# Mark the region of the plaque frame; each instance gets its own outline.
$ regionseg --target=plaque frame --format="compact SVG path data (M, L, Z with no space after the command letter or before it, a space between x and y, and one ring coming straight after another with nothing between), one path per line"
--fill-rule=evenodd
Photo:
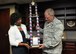
M31 46L32 48L36 48L39 47L40 42L39 38L40 40L40 37L34 37L36 36L32 37L32 41Z

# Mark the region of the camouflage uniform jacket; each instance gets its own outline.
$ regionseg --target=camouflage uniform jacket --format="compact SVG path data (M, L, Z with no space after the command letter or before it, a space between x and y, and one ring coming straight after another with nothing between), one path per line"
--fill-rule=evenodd
M61 54L62 50L62 38L64 27L61 21L56 18L55 17L53 21L49 23L45 22L44 28L43 31L43 44L47 47L42 50L48 54Z

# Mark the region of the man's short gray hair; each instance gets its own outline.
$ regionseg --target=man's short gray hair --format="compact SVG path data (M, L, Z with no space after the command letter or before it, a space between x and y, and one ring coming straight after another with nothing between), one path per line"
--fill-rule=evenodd
M50 15L54 15L54 10L51 8L49 8L44 11L46 12Z

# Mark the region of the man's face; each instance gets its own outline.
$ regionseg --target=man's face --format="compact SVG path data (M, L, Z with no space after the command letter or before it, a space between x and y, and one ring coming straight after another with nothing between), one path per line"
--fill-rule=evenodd
M53 21L54 16L53 15L49 15L46 11L44 14L45 18L46 21L49 22Z

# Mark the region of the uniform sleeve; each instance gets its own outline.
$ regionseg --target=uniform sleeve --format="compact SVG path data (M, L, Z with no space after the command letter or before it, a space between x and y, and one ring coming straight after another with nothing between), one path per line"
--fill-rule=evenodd
M10 28L8 32L10 45L15 46L19 46L17 45L21 42L17 40L15 40L15 32L14 34L15 30L14 32L13 28Z
M44 30L44 29L40 28L39 30L42 34Z
M62 37L64 28L63 24L59 23L61 24L56 24L52 32L50 29L49 33L50 31L50 35L51 33L52 35L53 36L48 38L48 43L47 41L44 45L48 48L51 47L52 48L56 46L62 41Z

